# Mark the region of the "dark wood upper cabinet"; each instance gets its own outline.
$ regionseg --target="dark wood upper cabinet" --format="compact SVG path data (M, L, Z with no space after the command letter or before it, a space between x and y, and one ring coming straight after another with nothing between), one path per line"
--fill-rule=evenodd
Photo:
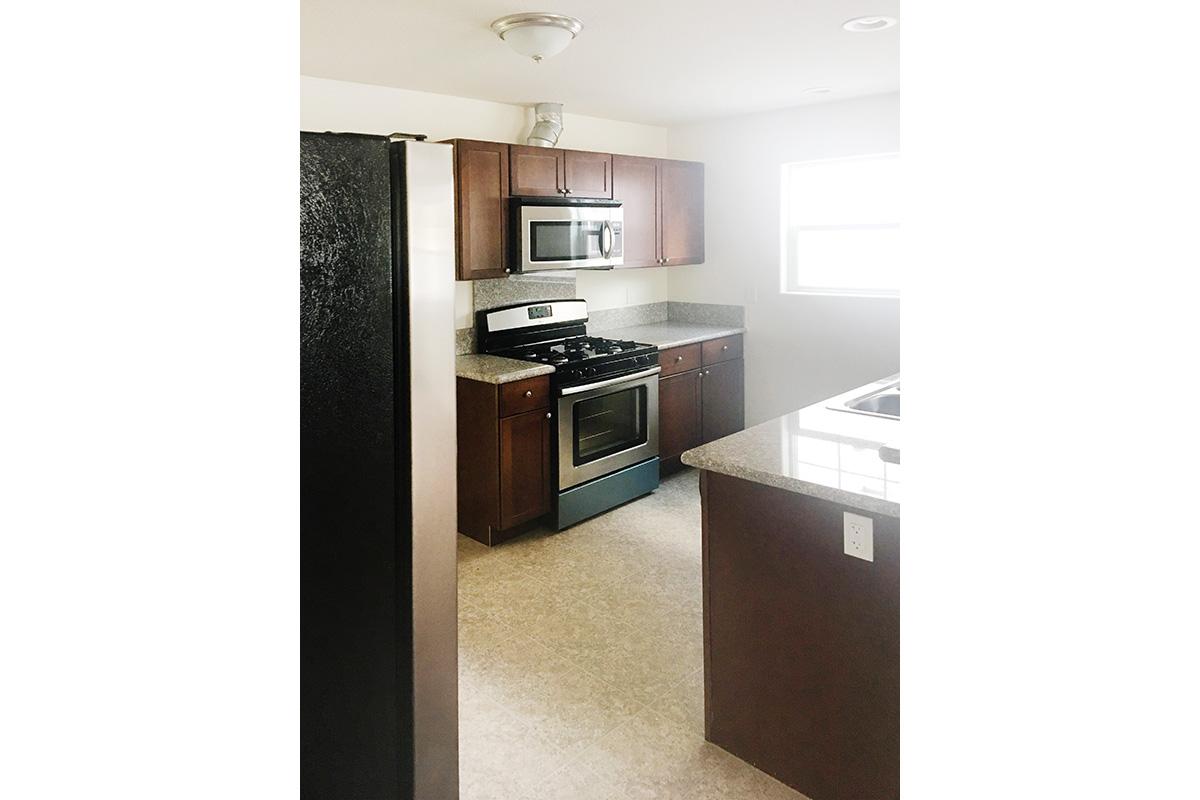
M570 197L613 199L613 158L611 154L569 150L564 152L565 195Z
M613 198L621 201L623 209L624 267L647 267L660 266L660 226L658 196L659 159L617 155L613 158Z
M564 150L522 145L510 145L510 178L511 196L546 196L555 197L564 195L565 183Z
M702 263L704 259L704 164L696 162L661 160L659 173L661 242L661 257L666 265L691 264Z
M451 141L455 147L456 245L457 277L462 280L504 277L505 273L509 186L509 163L508 144L459 139Z
M548 197L619 200L623 204L624 267L653 267L703 263L704 259L704 167L703 163L461 139L448 140L455 145L456 233L457 279L468 280L504 277L512 259L509 197Z
M549 512L551 477L549 473L550 457L551 420L549 412L540 409L500 419L499 433L500 465L500 528L510 528Z
M744 361L739 359L707 366L701 370L702 414L702 441L706 443L744 429Z
M701 378L698 369L661 379L659 383L659 440L660 458L665 461L701 444Z

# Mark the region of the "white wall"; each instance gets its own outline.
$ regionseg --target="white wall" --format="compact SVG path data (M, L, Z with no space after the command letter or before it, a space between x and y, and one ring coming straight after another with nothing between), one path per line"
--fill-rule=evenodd
M888 94L680 126L669 130L669 157L706 162L706 263L668 269L668 297L674 301L746 304L746 340L747 422L752 425L899 370L899 300L781 294L780 289L780 165L787 162L865 154L900 151L899 94Z
M532 124L531 108L438 94L301 76L300 130L350 132L386 135L395 132L426 133L432 141L453 138L469 138L514 143L522 143ZM566 111L560 147L660 157L667 156L667 132L665 128L574 114ZM667 300L666 269L634 269L600 273L581 273L577 280L577 296L587 299L591 308L598 309ZM456 283L456 328L473 325L470 282Z

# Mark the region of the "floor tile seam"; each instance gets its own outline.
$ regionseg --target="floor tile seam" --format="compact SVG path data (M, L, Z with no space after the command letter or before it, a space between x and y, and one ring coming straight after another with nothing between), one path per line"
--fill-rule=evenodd
M549 748L561 756L570 758L570 753L566 750L536 731L532 725L524 720L521 715L501 699L493 701L501 713L522 730L525 737L538 740L540 744Z

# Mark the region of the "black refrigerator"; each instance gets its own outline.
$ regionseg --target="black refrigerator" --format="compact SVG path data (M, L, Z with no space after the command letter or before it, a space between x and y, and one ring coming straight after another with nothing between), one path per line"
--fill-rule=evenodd
M458 797L455 515L454 229L452 147L446 145L357 134L301 133L301 372L301 797L316 800L399 800Z

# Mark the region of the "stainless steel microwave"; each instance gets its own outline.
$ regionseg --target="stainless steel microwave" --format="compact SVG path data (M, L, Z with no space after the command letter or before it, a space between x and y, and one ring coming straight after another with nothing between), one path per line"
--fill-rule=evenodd
M620 201L540 198L514 198L511 216L515 223L513 272L525 273L550 270L589 269L608 269L623 265L623 211Z

